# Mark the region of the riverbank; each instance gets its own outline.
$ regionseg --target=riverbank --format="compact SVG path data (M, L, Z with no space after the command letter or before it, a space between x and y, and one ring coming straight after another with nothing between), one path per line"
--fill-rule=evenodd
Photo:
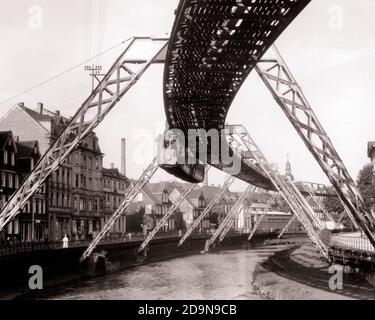
M357 274L343 274L343 289L332 292L329 288L329 280L332 275L328 272L329 267L328 263L323 260L320 255L312 244L302 244L275 253L265 261L259 264L255 269L253 285L257 293L263 298L275 300L338 300L359 299L371 300L375 299L375 288L369 285L363 277Z
M5 300L23 297L33 296L34 292L30 292L28 285L28 281L30 276L27 272L30 265L40 265L43 271L43 283L44 291L61 285L72 283L79 282L85 279L140 266L155 262L166 261L175 258L199 254L204 247L207 237L193 237L188 239L181 248L176 247L180 237L170 238L163 239L154 239L149 245L146 255L138 255L137 250L141 242L137 241L106 244L98 246L98 254L92 256L93 260L89 260L84 264L78 265L79 258L85 248L73 248L36 252L32 254L15 256L13 260L1 261L0 266L0 275L2 286L0 289L0 298ZM260 246L267 240L274 238L277 234L257 234L249 244L246 234L232 235L228 237L219 245L212 249L213 251L230 250L252 248ZM95 263L94 256L98 256L100 259L102 263Z

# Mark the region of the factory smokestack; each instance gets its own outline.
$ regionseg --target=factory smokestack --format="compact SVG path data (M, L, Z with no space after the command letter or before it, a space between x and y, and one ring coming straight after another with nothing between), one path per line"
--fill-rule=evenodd
M127 139L123 138L121 140L121 174L126 175L126 140Z

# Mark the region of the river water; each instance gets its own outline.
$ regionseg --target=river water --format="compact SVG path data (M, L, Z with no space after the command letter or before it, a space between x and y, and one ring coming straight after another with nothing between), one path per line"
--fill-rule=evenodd
M189 299L193 300L200 299L261 299L255 294L252 284L254 270L257 264L271 255L278 249L265 247L260 249L247 250L225 251L179 258L161 262L149 264L99 277L93 278L70 285L60 286L47 294L43 299L98 299L102 300L115 299L148 299L152 300L177 299Z

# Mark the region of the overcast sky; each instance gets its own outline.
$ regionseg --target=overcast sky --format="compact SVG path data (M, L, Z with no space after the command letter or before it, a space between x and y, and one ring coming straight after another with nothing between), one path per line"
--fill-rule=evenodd
M368 160L366 154L367 141L375 138L373 126L374 116L373 97L375 86L375 21L373 17L375 1L367 0L313 0L276 42L280 50L351 174L356 179L359 170ZM163 36L171 31L177 0L108 0L107 16L100 25L98 11L100 0L92 1L91 24L85 22L89 13L84 0L52 0L46 1L0 0L0 59L1 63L0 92L0 101L4 101L33 86L83 61L87 56L96 54L98 49L106 49L133 35L148 35ZM229 112L227 123L244 124L270 161L278 163L283 172L288 152L295 177L299 180L327 182L326 178L288 121L263 84L253 72L239 92ZM143 150L150 151L150 147L144 148L147 134L155 134L162 129L165 122L162 94L162 65L151 68L134 88L121 100L96 131L99 137L102 150L105 154L104 163L107 167L111 162L120 167L120 137L127 137L127 173L133 178L137 177L152 158L152 154L143 154L142 161L133 161ZM91 84L88 75L81 67L39 88L0 104L0 117L16 103L22 100L28 107L35 108L37 102L43 102L48 109L57 110L70 117L91 91ZM120 47L103 56L100 61L104 70L108 69L124 47ZM224 177L212 170L209 183L221 183ZM104 26L103 41L98 40L98 25ZM169 177L164 173L157 175L156 180ZM90 28L91 47L87 35Z

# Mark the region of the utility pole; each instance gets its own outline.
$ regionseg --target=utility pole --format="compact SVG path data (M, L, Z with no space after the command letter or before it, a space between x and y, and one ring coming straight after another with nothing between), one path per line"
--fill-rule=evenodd
M96 65L92 64L90 67L90 65L86 65L84 68L86 72L87 71L92 72L88 75L92 77L92 92L94 91L95 81L95 79L98 79L98 75L99 76L103 75L101 74L100 73L102 69L102 66L100 65Z

